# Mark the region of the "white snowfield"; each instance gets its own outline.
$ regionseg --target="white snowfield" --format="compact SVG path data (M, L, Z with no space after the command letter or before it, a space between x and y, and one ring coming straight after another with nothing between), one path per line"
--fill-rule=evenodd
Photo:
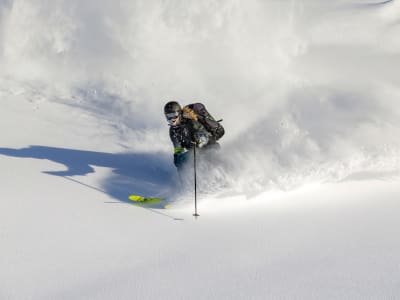
M190 1L90 1L66 0L48 1L2 0L0 4L0 300L125 299L341 299L400 299L400 141L399 71L400 63L400 1L390 1L288 1ZM183 104L201 100L216 118L222 118L226 131L217 162L208 165L199 157L199 218L194 218L193 188L189 174L185 193L179 186L162 106L169 100L177 100ZM131 193L149 196L166 196L167 209L162 205L138 205L126 199Z

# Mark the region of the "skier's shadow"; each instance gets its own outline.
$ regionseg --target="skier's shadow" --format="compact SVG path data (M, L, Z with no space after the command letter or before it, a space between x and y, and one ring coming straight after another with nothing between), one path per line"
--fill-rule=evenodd
M146 153L109 153L70 149L41 146L37 146L33 145L26 148L17 149L7 148L0 148L0 154L15 157L25 158L46 159L65 166L67 170L59 171L45 171L44 173L56 176L60 176L85 186L105 193L116 200L127 202L128 195L133 193L146 196L168 196L172 191L173 187L176 183L176 176L174 172L170 157L159 153L152 154ZM95 172L94 166L105 167L113 170L112 175L106 178L100 185L96 187L85 183L81 180L71 177L74 176L83 176Z

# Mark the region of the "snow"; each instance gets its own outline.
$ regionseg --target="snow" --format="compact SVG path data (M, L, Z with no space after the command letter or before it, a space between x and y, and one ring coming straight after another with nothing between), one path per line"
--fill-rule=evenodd
M398 1L267 1L230 2L212 1L136 1L117 4L107 0L82 3L78 1L15 1L0 1L0 127L2 131L0 150L0 299L311 299L396 299L400 293L399 184L400 179L399 110L399 80ZM179 195L177 174L173 165L167 125L162 114L163 104L171 98L182 102L203 101L216 117L223 118L226 134L221 141L219 163L205 178L203 169L209 166L199 161L199 217L195 219L192 186ZM167 210L161 205L137 205L126 199L130 193L152 196L167 196L170 206Z

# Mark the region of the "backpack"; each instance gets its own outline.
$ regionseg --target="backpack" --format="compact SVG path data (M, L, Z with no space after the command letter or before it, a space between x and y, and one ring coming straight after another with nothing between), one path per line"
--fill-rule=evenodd
M223 127L220 123L222 120L216 121L207 110L202 103L193 103L195 104L190 104L184 107L183 110L184 117L196 120L204 126L207 131L211 133L216 142L218 140L224 135L225 131Z

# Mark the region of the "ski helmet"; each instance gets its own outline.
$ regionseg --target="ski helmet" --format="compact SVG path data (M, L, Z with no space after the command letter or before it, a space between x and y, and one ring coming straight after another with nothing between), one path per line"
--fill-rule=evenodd
M173 101L169 101L164 107L164 113L168 122L171 126L175 126L179 124L181 115L181 107L178 102Z

